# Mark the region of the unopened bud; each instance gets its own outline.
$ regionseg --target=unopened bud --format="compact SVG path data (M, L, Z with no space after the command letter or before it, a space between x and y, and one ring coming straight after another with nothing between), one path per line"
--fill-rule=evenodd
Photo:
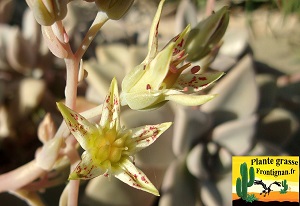
M95 2L99 9L107 14L108 17L113 20L117 20L121 18L129 9L132 5L134 1L135 0L95 0Z
M39 140L45 144L48 141L54 137L56 131L56 127L52 118L50 114L51 113L47 113L44 118L43 120L40 124L38 128L38 136Z
M42 148L37 154L35 159L38 166L45 170L51 170L57 159L59 155L59 152L64 142L63 143L63 138L59 137L60 138L55 138L51 139L44 144Z
M42 33L44 37L45 41L46 44L52 53L59 58L65 58L68 56L68 52L66 46L66 44L60 41L54 33L53 28L50 26L42 26Z
M56 21L62 20L66 16L67 12L67 6L68 0L27 0L27 3L33 12L35 18L38 23L44 26L49 26L53 24Z
M185 47L187 53L189 54L187 58L188 61L195 61L199 60L203 58L211 52L211 49L215 47L219 43L223 36L227 28L229 21L229 10L227 6L225 6L218 11L202 21L198 23L196 27L191 30L186 42Z

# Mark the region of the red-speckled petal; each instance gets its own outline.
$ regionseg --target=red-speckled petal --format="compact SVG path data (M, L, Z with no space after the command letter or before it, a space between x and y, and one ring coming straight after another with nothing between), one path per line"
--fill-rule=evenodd
M85 151L88 147L89 141L91 141L91 138L97 135L98 130L95 125L76 112L72 110L67 107L62 103L57 103L57 106L63 116L68 127L70 131L74 136L81 146Z
M146 61L150 60L154 58L157 52L158 42L158 30L160 19L161 14L163 5L165 0L161 0L159 5L155 16L152 23L149 36L148 47L148 54L145 60Z
M82 155L82 161L78 164L73 172L69 175L69 179L71 180L80 179L89 179L94 178L98 176L103 174L106 171L104 171L99 167L93 163L91 156L86 152L85 151Z
M182 51L184 48L185 43L187 38L190 31L190 25L188 25L182 32L173 38L170 42L175 42L175 45L173 49L173 55L175 55Z
M135 167L135 166L130 160L126 159L125 159L122 164L121 166L123 170L122 172L115 175L115 177L132 187L133 187L137 189L145 191L157 196L159 196L159 193L155 187L150 181L147 177L142 171Z
M153 143L158 137L172 125L172 122L168 122L164 123L155 125L148 125L132 129L132 137L136 142L136 146L134 151L133 152L135 153L147 147Z
M189 73L180 75L178 79L174 85L173 84L173 88L179 89L182 90L187 89L188 91L192 91L197 92L205 88L220 78L225 73L221 72L215 72L213 73L195 74L191 74Z
M120 127L120 122L119 118L120 112L120 103L118 91L118 87L116 79L114 78L111 83L109 90L109 92L105 99L103 106L102 114L100 122L100 124L103 128L104 127L111 129L114 127L116 127L117 131Z

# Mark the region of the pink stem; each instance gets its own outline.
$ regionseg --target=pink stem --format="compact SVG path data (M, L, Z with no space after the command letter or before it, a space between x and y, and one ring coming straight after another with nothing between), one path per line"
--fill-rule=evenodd
M78 204L78 199L79 187L80 181L78 180L70 180L69 187L69 192L68 190L69 195L68 196L68 206L77 206ZM70 172L74 172L73 171L77 165L80 161L80 158L77 151L77 150L72 149L74 150L70 150L67 155L70 160L71 164Z
M32 161L16 169L4 174L0 175L0 183L1 181L0 188L0 193L5 191L12 190L16 190L24 186L37 179L41 176L46 172L38 166L35 162L35 160Z
M67 74L66 88L65 92L66 100L66 106L75 110L76 104L78 78L79 62L97 33L100 29L105 23L108 19L106 13L98 12L96 17L90 28L84 38L80 46L75 54L69 52L69 58L65 59ZM77 206L78 202L79 180L70 180L69 186L68 197L68 206ZM73 148L72 155L68 157L74 159L70 159L71 163L71 171L73 167L74 168L80 159L77 152ZM72 141L76 141L75 139ZM74 151L76 154L75 156Z
M206 16L210 16L214 10L215 4L215 0L207 0L206 7Z
M73 54L71 58L67 58L65 59L66 69L66 86L65 91L66 103L65 101L66 106L67 106L72 109L75 110L76 106L77 91L78 79L78 75L79 63L78 58L77 60Z
M66 45L67 50L68 54L67 58L64 59L66 66L66 77L65 98L65 105L72 109L75 110L76 106L77 91L78 79L78 72L80 59L75 56L71 49L70 45L68 41L68 36L63 27L63 24L60 22L56 22L58 28L61 31L65 32L62 36L61 40L62 39ZM79 182L80 181L73 181L71 180L69 184L71 186L69 187L68 204L70 206L77 206L78 204ZM78 153L74 146L71 149L72 151ZM81 160L80 159L77 153L77 155L78 160ZM74 141L76 141L75 138Z
M79 60L72 52L71 58L67 58L65 59L66 67L66 74L67 72L66 79L66 87L65 91L66 101L66 106L67 106L75 111L76 105L77 92L78 78ZM68 205L71 206L77 206L78 204L79 183L79 181L77 180L70 180L69 184L68 199ZM73 146L72 151L76 153L78 152L77 151ZM78 160L81 160L80 159L77 153L77 155ZM73 161L71 161L71 164L73 164ZM74 137L74 141L76 141ZM70 166L73 167L73 165Z

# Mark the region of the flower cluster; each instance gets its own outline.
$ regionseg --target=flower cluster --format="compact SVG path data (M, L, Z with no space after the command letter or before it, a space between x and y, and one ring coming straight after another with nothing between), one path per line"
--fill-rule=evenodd
M189 25L179 34L172 39L162 50L158 52L158 28L164 0L162 0L159 5L158 9L153 21L149 37L148 54L144 61L125 76L122 83L122 90L120 100L119 99L117 81L113 79L107 96L104 101L101 119L99 124L95 124L90 122L82 116L67 107L61 103L57 104L71 132L85 151L82 155L82 160L70 175L68 179L90 179L100 175L109 176L113 175L122 181L135 188L149 192L158 196L158 191L142 171L135 167L133 160L133 156L138 152L151 144L166 130L170 127L171 122L154 125L148 125L132 129L126 129L121 127L119 117L120 109L120 105L128 105L131 109L138 110L150 110L158 108L170 100L183 105L190 106L200 105L214 98L215 94L199 95L199 91L207 87L222 76L224 72L200 73L200 66L193 66L187 73L186 71L192 64L185 62L187 57L184 48L190 29ZM110 5L102 4L104 8L108 9Z
M218 79L223 75L223 72L206 73L200 74L200 66L195 66L191 68L189 72L183 72L192 64L184 62L188 54L185 54L184 46L190 30L190 26L188 26L179 34L172 39L161 51L157 52L158 42L158 28L164 0L160 2L160 3L151 27L148 45L148 54L144 61L123 78L122 86L121 101L122 105L128 105L131 109L140 110L146 110L155 109L161 106L169 100L173 101L182 105L191 106L201 105L215 97L215 95L197 95L197 93Z
M85 99L81 104L77 95L78 83L88 75L82 59L89 46L102 26L109 20L117 20L124 16L133 4L134 0L85 0L84 6L93 4L97 14L77 48L72 42L74 23L70 30L68 20L71 19L79 25L72 13L80 3L69 4L73 0L26 0L30 9L25 13L26 17L22 36L18 29L4 29L0 34L4 38L2 47L4 52L0 53L0 66L11 67L22 74L32 76L30 80L21 82L20 93L17 99L23 106L16 110L24 116L36 116L30 114L40 103L49 80L54 82L46 70L53 65L43 59L48 59L49 50L57 57L64 60L66 72L65 93L65 103L56 103L65 121L56 129L54 121L48 113L43 122L35 119L35 126L39 125L38 136L43 145L35 151L35 159L21 167L0 176L0 191L11 191L27 200L30 205L36 202L42 202L37 191L60 184L66 180L68 175L69 182L60 198L60 205L77 205L79 184L80 179L86 180L101 176L105 178L114 176L130 186L158 196L159 192L144 173L136 166L134 160L136 153L149 146L172 125L169 119L162 120L155 119L159 122L145 123L145 126L134 125L132 130L120 125L120 108L127 105L133 110L151 110L159 108L169 101L188 106L195 106L200 105L214 98L216 94L205 94L201 91L210 85L222 76L224 72L216 72L204 73L204 69L187 62L190 51L193 58L200 38L194 37L195 31L188 26L168 43L162 50L158 51L158 28L162 10L165 0L161 0L152 24L149 39L147 56L142 63L135 67L122 80L120 98L116 79L110 76L111 85L102 105L90 109ZM202 43L206 49L203 55L207 55L219 42L227 26L228 9L224 8L213 17L207 24L214 24L206 32L207 39ZM6 98L0 108L0 114L5 117L0 119L1 126L4 118L13 116L7 112ZM6 1L0 5L0 22L4 8L10 5ZM33 100L24 92L33 88ZM0 128L3 136L15 134ZM79 114L73 110L79 109L82 104L85 112ZM80 158L77 142L84 151ZM96 117L100 117L99 123L89 120ZM64 171L70 165L72 169L71 174ZM10 73L1 76L10 81ZM33 27L29 25L30 19L35 19ZM39 89L37 93L32 85L37 85ZM83 30L80 25L80 31L79 40ZM139 162L139 155L136 163L143 167ZM26 125L31 134L33 130ZM108 86L101 90L107 91ZM45 77L45 82L39 80ZM10 128L8 123L4 128ZM31 30L26 29L26 24ZM196 44L192 39L197 39ZM189 39L189 33L193 34ZM153 154L150 158L155 159Z

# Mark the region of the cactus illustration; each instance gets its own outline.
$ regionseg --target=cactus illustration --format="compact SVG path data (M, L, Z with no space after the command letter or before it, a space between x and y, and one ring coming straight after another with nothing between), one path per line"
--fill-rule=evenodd
M283 181L282 180L281 186L284 188L280 190L280 194L286 194L288 189L288 185L286 179Z
M237 178L236 183L236 191L237 195L243 199L244 200L248 202L249 202L248 199L249 199L248 196L249 196L247 192L247 188L252 186L254 182L255 177L254 168L252 167L250 167L249 172L249 182L248 179L248 171L246 162L245 162L240 165L240 170L241 178L239 177Z

